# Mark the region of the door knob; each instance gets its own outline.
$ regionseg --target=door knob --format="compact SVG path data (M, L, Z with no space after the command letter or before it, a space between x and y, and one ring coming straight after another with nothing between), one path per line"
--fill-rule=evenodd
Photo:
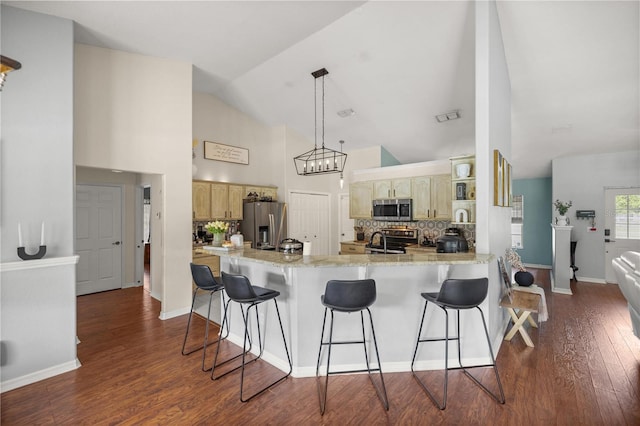
M122 243L119 241L115 241L117 242L113 242L112 245L119 245Z

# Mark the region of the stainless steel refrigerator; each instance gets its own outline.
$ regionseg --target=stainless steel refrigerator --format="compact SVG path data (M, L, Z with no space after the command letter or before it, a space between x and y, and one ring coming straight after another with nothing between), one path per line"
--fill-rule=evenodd
M287 228L286 221L286 203L258 201L256 202L245 202L243 206L243 221L241 226L243 235L245 241L251 241L251 247L255 249L278 250L280 241L287 237L286 232Z

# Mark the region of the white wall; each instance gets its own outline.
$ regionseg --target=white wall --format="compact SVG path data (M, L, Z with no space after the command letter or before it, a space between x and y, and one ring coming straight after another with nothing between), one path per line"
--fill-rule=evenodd
M576 249L576 265L579 269L579 275L581 280L604 282L605 276L605 261L604 224L605 210L604 187L621 187L640 186L640 150L623 152L556 158L552 160L552 200L560 199L566 202L571 200L573 205L567 214L573 227L571 237L572 241L578 241ZM596 210L596 232L588 232L590 221L576 219L576 210ZM554 206L543 206L553 210L553 217L557 216Z
M120 170L160 175L158 184L151 186L159 203L152 203L151 262L154 268L161 268L161 272L152 275L154 289L161 292L162 311L160 317L166 318L187 312L190 306L191 282L189 267L192 244L191 231L192 97L191 64L83 45L76 45L74 93L75 104L74 131L76 165L81 166Z
M75 264L71 259L74 252L73 111L73 22L2 5L1 13L2 54L22 62L22 69L10 73L0 95L2 142L0 165L1 205L1 294L2 392L76 367L76 345ZM42 260L21 261L17 255L17 223L22 223L23 241L28 253L36 253L40 240L41 221L46 221L45 238L47 253ZM58 259L67 259L64 265L50 266Z
M509 160L511 152L510 99L510 84L498 16L495 1L476 3L476 142L476 158L477 220L476 229L477 251L481 253L492 253L497 256L503 256L505 249L511 246L510 223L511 213L510 208L493 206L494 172L493 150L497 149ZM490 288L488 297L492 302L488 305L496 308L489 312L490 334L495 337L500 335L503 330L504 312L496 306L503 286L495 262L489 263L487 272L490 282Z
M198 92L193 92L193 138L199 141L195 149L197 172L193 178L197 179L258 185L271 185L279 187L279 197L283 197L284 171L280 165L284 144L284 136L272 128L268 127L249 116L231 107L212 95ZM249 149L249 165L244 165L226 162L204 159L204 140Z

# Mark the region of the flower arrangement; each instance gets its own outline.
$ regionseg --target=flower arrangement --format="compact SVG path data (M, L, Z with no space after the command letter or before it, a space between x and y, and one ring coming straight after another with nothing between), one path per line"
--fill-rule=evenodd
M209 222L205 225L205 229L209 232L213 234L221 234L226 233L229 227L228 223L221 221L215 221L213 222Z
M567 202L569 203L564 203L558 199L553 203L556 209L561 216L564 216L568 210L572 205L572 201Z
M512 267L524 272L526 269L522 263L521 259L519 255L514 249L510 248L505 250L505 256L506 260L510 263Z

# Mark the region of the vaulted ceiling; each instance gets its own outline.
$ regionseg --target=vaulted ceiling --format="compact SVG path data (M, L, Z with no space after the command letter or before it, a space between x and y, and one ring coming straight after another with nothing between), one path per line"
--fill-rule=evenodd
M381 144L402 163L436 160L474 151L474 48L473 1L376 1L362 2L334 1L120 1L102 2L80 1L4 1L8 5L74 20L76 42L154 56L170 58L193 63L193 90L210 93L270 126L285 124L314 140L314 80L310 73L324 66L330 73L325 79L325 136L328 147L338 149L338 140L345 140L345 151ZM640 10L638 1L497 1L512 89L512 159L514 178L550 176L553 157L640 149ZM438 124L434 116L458 109L462 118ZM336 113L353 108L354 114L342 119Z

